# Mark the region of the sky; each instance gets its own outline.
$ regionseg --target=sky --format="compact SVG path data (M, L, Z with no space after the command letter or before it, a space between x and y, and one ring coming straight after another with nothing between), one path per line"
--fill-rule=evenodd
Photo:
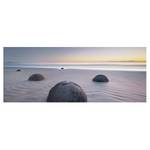
M5 64L41 64L62 63L96 63L109 62L107 63L114 62L146 62L146 48L142 47L5 47L4 50L4 60Z

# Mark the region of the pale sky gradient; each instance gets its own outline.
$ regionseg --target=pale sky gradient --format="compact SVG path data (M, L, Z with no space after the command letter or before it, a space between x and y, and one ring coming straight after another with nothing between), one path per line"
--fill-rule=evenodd
M139 62L145 62L146 60L146 48L142 47L117 47L119 48L113 47L85 47L35 47L5 47L4 50L4 57L5 63L14 63L21 64L34 63L47 63L45 64L52 63L92 63L111 62Z

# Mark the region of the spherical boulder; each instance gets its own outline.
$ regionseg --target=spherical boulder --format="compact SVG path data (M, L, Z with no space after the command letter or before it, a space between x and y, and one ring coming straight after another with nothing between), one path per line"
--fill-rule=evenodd
M31 81L40 81L45 79L43 75L39 74L32 74L29 78L28 80Z
M87 97L85 93L81 87L77 84L72 82L63 81L58 83L50 90L48 97L47 98L47 102L87 102Z
M104 75L96 75L93 79L94 82L109 82L109 79Z

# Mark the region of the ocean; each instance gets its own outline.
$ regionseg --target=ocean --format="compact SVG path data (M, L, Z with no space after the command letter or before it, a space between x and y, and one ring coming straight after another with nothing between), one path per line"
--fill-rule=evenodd
M5 65L5 68L9 67L12 68L52 68L59 69L63 67L65 69L79 69L84 70L82 69L89 70L112 70L116 71L114 70L123 71L146 71L146 65L143 63L115 63L107 64L103 63L101 64L9 64Z

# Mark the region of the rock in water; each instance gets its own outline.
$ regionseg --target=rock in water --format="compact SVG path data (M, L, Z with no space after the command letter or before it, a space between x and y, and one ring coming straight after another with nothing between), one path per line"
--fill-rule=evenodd
M61 69L62 70L64 70L63 66Z
M15 70L18 72L19 72L22 70L20 69Z
M39 74L34 74L30 76L28 80L31 81L40 81L45 79L43 75Z
M85 93L82 89L78 84L72 82L62 81L57 84L51 89L47 98L47 102L87 102L87 97Z
M109 82L109 79L104 75L96 75L93 79L94 82Z

